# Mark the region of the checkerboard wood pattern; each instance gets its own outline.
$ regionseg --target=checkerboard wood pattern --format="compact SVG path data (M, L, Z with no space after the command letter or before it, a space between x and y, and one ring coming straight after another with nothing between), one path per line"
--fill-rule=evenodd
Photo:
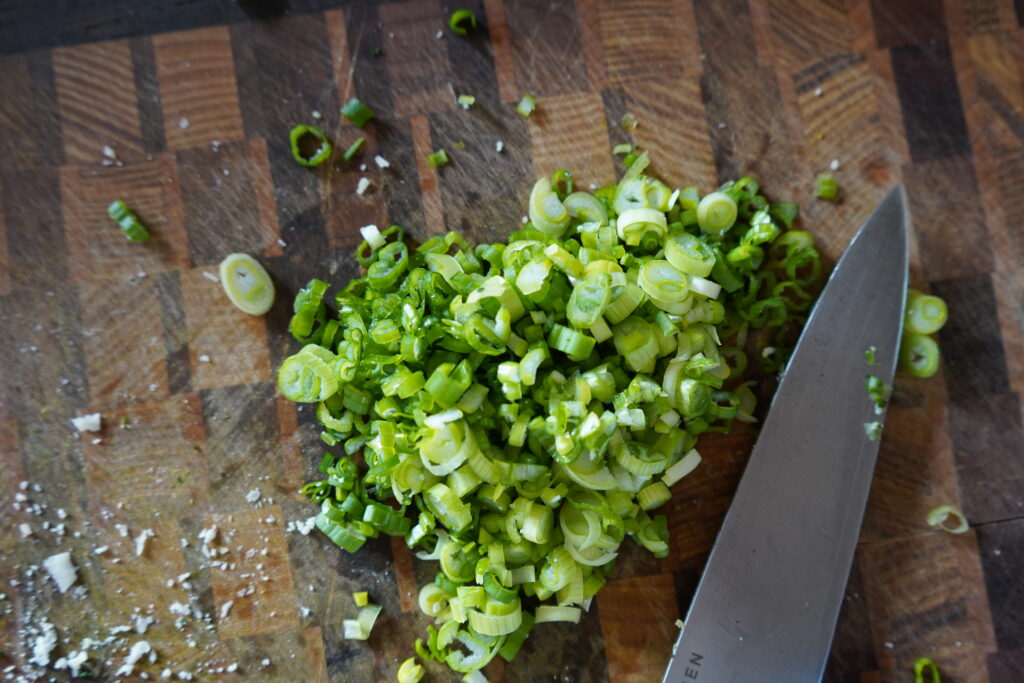
M351 557L319 535L287 531L314 511L295 491L314 471L322 450L312 414L274 396L273 369L295 346L285 333L293 293L313 275L341 282L355 273L359 225L394 221L420 237L456 228L478 239L497 239L517 227L532 178L565 165L585 184L610 182L622 169L610 147L631 140L650 150L654 168L670 183L708 186L745 172L763 178L772 194L800 201L804 221L832 260L889 187L903 182L910 198L913 282L948 299L951 320L940 336L946 363L934 380L899 379L826 681L905 681L917 656L933 656L951 681L1024 681L1024 414L1024 4L1017 0L567 0L469 0L481 29L462 39L445 29L448 6L437 0L371 3L299 0L279 17L273 2L257 3L258 21L238 4L114 0L57 8L58 2L0 4L0 433L1 667L26 665L18 629L47 605L61 641L55 656L141 612L158 618L146 636L160 656L147 672L194 670L206 677L236 661L246 680L389 680L427 621L416 611L415 590L432 573L400 543L381 538ZM673 552L662 561L630 548L581 625L538 626L515 663L488 666L491 681L645 681L657 679L754 440L748 432L706 439L703 466L679 485L668 507ZM277 303L264 318L250 318L228 305L212 275L224 254L246 250L264 262L278 285ZM341 149L363 134L368 142L357 160L308 170L291 161L286 133L314 115ZM61 597L30 567L58 550L71 550L86 593ZM341 621L354 615L353 590L369 590L385 610L369 644L341 639ZM104 216L113 198L128 200L154 234L148 244L129 243ZM927 509L947 502L960 505L973 525L963 537L934 532L923 523ZM372 105L379 117L360 131L338 116L338 105L355 94ZM813 177L836 159L840 203L813 201ZM101 439L75 438L69 418L98 410L105 416ZM90 664L99 678L111 677L125 652L114 644ZM222 565L212 568L197 534L215 526ZM539 101L529 121L515 114L514 103L529 90ZM178 602L209 617L180 625L169 609ZM453 164L434 172L423 157L442 146ZM59 507L67 513L65 537L47 531ZM476 107L464 112L453 101L461 92L476 95ZM145 528L156 532L137 557L133 538ZM616 124L627 110L641 122L632 134ZM364 197L353 192L361 176L374 184ZM391 161L386 171L372 163L376 153Z

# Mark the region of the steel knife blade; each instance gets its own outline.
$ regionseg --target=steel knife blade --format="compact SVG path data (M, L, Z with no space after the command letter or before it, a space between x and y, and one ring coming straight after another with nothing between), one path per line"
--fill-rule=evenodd
M906 221L902 188L891 190L854 237L830 277L796 345L704 571L662 683L800 683L821 681L862 521L879 445L865 434L865 423L882 420L865 388L870 373L890 384L895 370L902 327L908 268ZM873 345L878 365L870 367L863 352Z

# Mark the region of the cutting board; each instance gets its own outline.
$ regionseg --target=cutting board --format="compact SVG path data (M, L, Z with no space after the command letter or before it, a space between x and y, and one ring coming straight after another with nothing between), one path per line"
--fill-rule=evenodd
M285 334L292 296L311 276L342 283L357 272L353 252L361 225L398 223L419 238L456 228L479 240L499 239L518 227L533 178L567 166L582 186L612 182L623 169L609 151L625 141L649 150L655 171L671 185L710 187L741 174L755 174L773 197L795 199L826 257L834 260L886 190L902 182L911 201L913 284L946 297L951 317L940 338L945 364L932 380L899 378L826 681L909 681L915 658L932 656L949 681L1024 681L1024 437L1020 396L1024 383L1024 174L1023 7L1008 0L727 0L466 1L481 23L467 39L446 30L449 8L436 1L262 3L248 14L233 3L143 2L7 3L0 12L0 451L2 667L26 664L25 626L50 620L59 636L53 659L142 616L156 619L143 636L131 630L90 652L88 670L111 679L133 643L146 638L158 656L134 670L283 681L388 681L427 622L416 610L416 588L434 574L399 542L377 539L354 556L296 528L316 511L295 492L314 472L323 450L313 415L275 395L274 369L297 345ZM673 553L659 561L631 546L580 625L539 625L514 663L488 666L490 681L648 681L658 679L754 439L748 432L702 440L704 465L676 487L668 507ZM277 302L265 317L249 317L227 304L215 276L220 259L237 250L259 257L277 283ZM361 134L367 142L357 159L306 170L291 161L286 134L295 123L319 123L342 150ZM354 590L368 590L385 610L368 644L341 639L341 621L355 616ZM134 207L154 235L145 245L127 242L104 215L115 197ZM37 565L47 556L66 549L78 568L78 587L61 596ZM972 528L957 537L925 524L926 511L945 502L961 506ZM338 116L339 105L355 94L372 106L378 118L360 131ZM831 168L842 189L837 204L812 198L814 176ZM104 417L101 433L76 436L70 418L96 411ZM537 112L525 120L513 108L525 91L537 95ZM452 164L432 171L424 157L444 147ZM627 111L640 122L632 134L617 123ZM456 93L477 97L468 112L455 106ZM373 183L364 196L353 191L362 177Z

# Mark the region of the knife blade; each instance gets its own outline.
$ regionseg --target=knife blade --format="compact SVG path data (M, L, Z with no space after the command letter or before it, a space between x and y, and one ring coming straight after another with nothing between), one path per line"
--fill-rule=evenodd
M890 384L895 370L902 327L907 278L907 236L902 188L892 189L854 237L830 277L796 345L708 561L662 683L692 682L799 683L821 680L860 529L879 444L867 437L863 424L880 419L866 390L866 376L871 373ZM878 366L868 366L863 352L874 345Z

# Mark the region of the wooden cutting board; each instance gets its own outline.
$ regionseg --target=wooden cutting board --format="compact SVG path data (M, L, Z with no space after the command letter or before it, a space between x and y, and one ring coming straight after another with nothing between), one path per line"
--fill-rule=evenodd
M272 2L259 6L260 22L231 3L120 1L7 3L0 12L0 334L3 343L0 423L3 601L1 667L26 665L23 627L48 619L58 630L56 658L140 615L156 618L144 635L130 632L91 652L90 670L111 679L132 643L145 638L159 656L135 672L188 671L208 679L222 666L249 680L389 680L426 623L414 604L417 585L433 576L399 543L378 539L354 557L293 527L315 512L295 491L314 473L322 451L312 415L275 396L273 370L295 346L285 333L293 292L313 275L341 283L354 274L359 225L399 223L419 237L457 228L478 239L497 239L518 227L532 179L564 165L585 185L611 182L621 170L610 147L631 140L650 151L654 168L671 184L709 187L742 173L759 177L774 197L795 199L823 251L833 260L888 187L904 183L914 226L912 279L949 301L950 321L940 335L945 367L933 380L899 379L860 543L828 669L829 681L909 681L916 657L932 656L948 681L1024 681L1024 443L1020 394L1024 384L1024 174L1023 7L1008 0L769 0L685 0L467 1L482 27L465 40L446 30L447 7L435 0L384 3L296 1L278 18ZM747 434L703 441L704 465L676 489L669 514L673 553L659 562L632 547L580 626L538 626L514 664L488 667L491 681L646 681L657 680L753 441ZM251 318L228 306L214 277L223 255L238 250L258 256L278 283L277 303L265 318ZM358 160L307 170L291 161L286 136L293 124L319 122L342 149L361 134L368 140ZM385 611L368 644L341 639L341 621L354 615L353 590L369 590ZM149 244L128 243L104 215L115 197L132 204L154 234ZM81 586L62 596L36 567L45 556L70 549ZM969 533L955 537L926 527L925 512L942 503L959 504L972 523ZM338 116L339 104L356 94L377 110L377 119L360 132ZM843 192L836 205L812 199L813 177L832 166ZM69 418L98 410L104 417L101 435L76 438ZM538 111L526 121L513 110L524 91L537 95ZM453 162L435 173L424 157L440 147ZM216 525L213 560L198 535ZM626 111L640 122L632 135L616 123ZM455 93L477 97L471 111L456 108ZM353 191L362 176L373 183L364 197ZM154 531L137 556L136 538Z

